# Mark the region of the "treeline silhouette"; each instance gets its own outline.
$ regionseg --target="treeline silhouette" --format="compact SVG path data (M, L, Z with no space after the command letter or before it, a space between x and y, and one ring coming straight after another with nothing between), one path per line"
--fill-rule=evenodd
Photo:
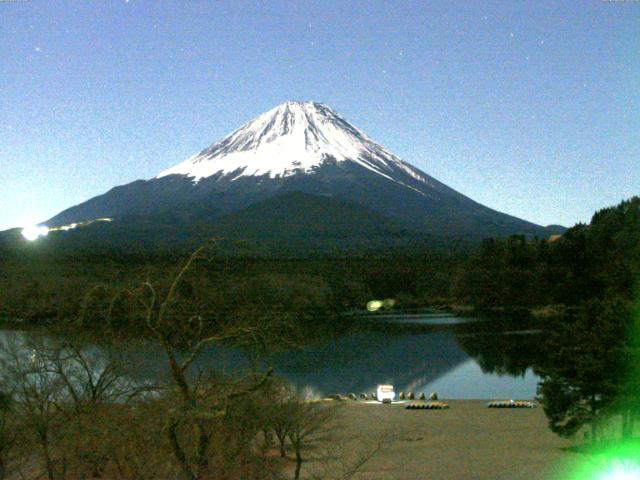
M262 300L276 309L284 302L297 301L306 304L316 316L363 309L367 301L376 298L394 298L398 309L425 307L447 308L465 305L489 312L504 309L528 309L550 305L575 306L587 300L621 297L629 301L640 270L638 257L639 199L635 197L616 206L597 211L589 225L578 224L556 238L531 238L520 236L484 240L474 251L467 248L449 250L424 248L420 250L389 249L384 251L366 252L358 256L315 256L283 257L253 256L251 248L233 250L223 241L219 242L218 254L203 269L202 276L235 287L234 302L255 303L254 292L263 292ZM0 248L0 319L20 320L27 323L56 322L77 316L80 296L97 283L118 283L125 287L146 278L162 284L184 257L180 252L175 254L113 250L69 252L47 247L47 242L19 249ZM217 284L213 288L217 293L226 291Z
M640 275L640 198L634 197L614 207L603 209L595 213L589 225L577 224L558 238L529 240L522 236L513 236L502 239L490 239L483 241L478 250L463 266L454 289L454 296L457 300L485 308L522 306L527 307L554 304L579 305L588 300L605 300L614 297L629 301L633 298L635 285Z
M621 437L627 442L634 437L640 414L640 199L635 197L616 206L597 211L589 225L580 224L568 230L560 239L528 241L521 236L485 241L464 267L455 289L459 297L486 310L555 304L536 335L513 338L496 335L461 336L459 340L468 352L476 358L485 371L523 374L530 366L541 378L539 392L551 431L568 438L582 432L595 446Z

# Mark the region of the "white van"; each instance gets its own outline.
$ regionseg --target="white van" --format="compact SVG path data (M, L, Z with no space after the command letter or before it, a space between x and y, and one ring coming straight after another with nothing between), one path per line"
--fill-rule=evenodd
M388 403L392 402L395 398L395 394L393 385L378 385L377 390L377 400L383 403Z

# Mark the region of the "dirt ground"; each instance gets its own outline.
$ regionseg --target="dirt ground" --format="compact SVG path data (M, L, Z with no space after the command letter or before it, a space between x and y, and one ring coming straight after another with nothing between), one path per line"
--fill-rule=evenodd
M527 479L562 480L566 466L578 460L575 455L561 449L571 445L570 441L559 438L548 429L546 417L541 407L530 409L489 409L483 400L451 400L449 410L406 410L403 404L384 405L359 402L345 402L340 415L340 428L336 433L336 444L342 444L341 449L355 462L359 454L382 439L381 449L352 477L359 480L453 480L510 480Z

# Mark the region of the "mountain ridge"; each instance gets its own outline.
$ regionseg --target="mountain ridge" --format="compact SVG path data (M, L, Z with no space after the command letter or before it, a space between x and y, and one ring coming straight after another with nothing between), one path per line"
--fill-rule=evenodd
M285 102L250 121L188 159L162 171L150 180L139 180L113 188L107 192L63 211L44 223L49 227L106 217L113 218L115 222L124 217L157 216L164 211L167 217L178 216L189 222L214 224L221 218L289 192L296 192L322 197L333 197L347 203L338 204L336 216L349 204L363 207L363 212L373 212L399 225L406 231L424 235L468 237L478 240L485 237L518 234L546 237L558 229L544 227L494 210L478 203L444 184L396 156L367 136L326 105L312 102ZM313 235L313 229L309 228L306 234ZM296 208L292 203L286 208Z

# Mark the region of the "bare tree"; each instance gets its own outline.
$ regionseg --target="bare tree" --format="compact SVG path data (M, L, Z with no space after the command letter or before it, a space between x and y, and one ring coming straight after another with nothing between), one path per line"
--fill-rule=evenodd
M239 379L220 376L215 384L191 372L193 364L206 348L214 344L230 342L252 347L256 352L273 333L268 331L269 326L257 324L243 318L232 321L218 318L204 318L208 313L205 305L195 305L181 297L181 289L187 276L197 262L208 259L205 253L205 247L200 247L184 263L172 280L164 294L149 281L142 283L137 289L131 290L120 288L112 296L108 310L110 316L118 300L128 299L138 305L138 310L129 309L130 314L136 318L141 318L149 334L159 342L166 358L177 400L168 409L164 432L183 477L187 480L196 480L204 476L209 466L208 453L211 441L211 426L226 415L229 405L236 400L259 390L266 385L272 373L271 369L261 373L252 373ZM83 307L78 325L83 325L83 316L88 312ZM101 292L105 287L99 286L91 291Z
M260 409L261 420L264 431L264 436L266 441L273 434L276 438L281 459L286 457L286 449L289 430L292 420L291 414L295 412L299 400L296 391L284 380L277 378L273 378L269 383L262 396L259 403Z
M334 425L332 424L336 417L336 407L332 405L324 405L319 402L309 402L300 401L288 403L290 420L287 435L295 454L296 464L294 476L294 480L299 480L303 461L303 453L312 451L330 440L330 434Z
M312 461L316 464L308 476L314 479L348 480L361 471L365 464L378 453L384 443L395 436L389 432L371 439L362 439L359 443L340 435L340 421L342 410L340 404L306 400L289 388L269 412L274 417L269 422L280 442L281 456L286 455L285 439L293 450L295 461L295 468L293 474L295 480L301 479L303 463Z
M58 407L62 400L63 394L63 384L59 378L50 374L38 349L32 345L28 350L14 343L2 345L0 359L3 384L11 386L10 390L13 396L15 412L21 422L34 436L35 441L39 447L44 459L46 476L50 480L55 480L58 471L52 450L52 444L63 420Z
M7 388L13 421L13 429L24 429L25 447L33 440L40 448L46 474L49 479L64 477L71 468L87 469L96 477L100 476L100 472L110 459L109 452L101 447L102 437L110 426L99 422L105 411L117 405L123 406L145 390L130 379L122 363L113 358L108 358L96 351L92 353L76 344L67 340L16 337L0 346L0 383ZM33 457L33 448L27 455Z
M121 404L126 403L146 392L153 389L132 380L122 359L107 358L104 352L91 353L82 349L77 343L65 341L54 348L45 349L39 353L45 361L43 365L49 373L58 377L64 385L65 397L68 403L67 409L72 409L74 414L78 415L90 411L100 405L117 403Z
M17 438L16 426L11 422L12 418L13 399L11 393L0 390L0 480L4 480L8 472L8 465L10 461L10 457Z

